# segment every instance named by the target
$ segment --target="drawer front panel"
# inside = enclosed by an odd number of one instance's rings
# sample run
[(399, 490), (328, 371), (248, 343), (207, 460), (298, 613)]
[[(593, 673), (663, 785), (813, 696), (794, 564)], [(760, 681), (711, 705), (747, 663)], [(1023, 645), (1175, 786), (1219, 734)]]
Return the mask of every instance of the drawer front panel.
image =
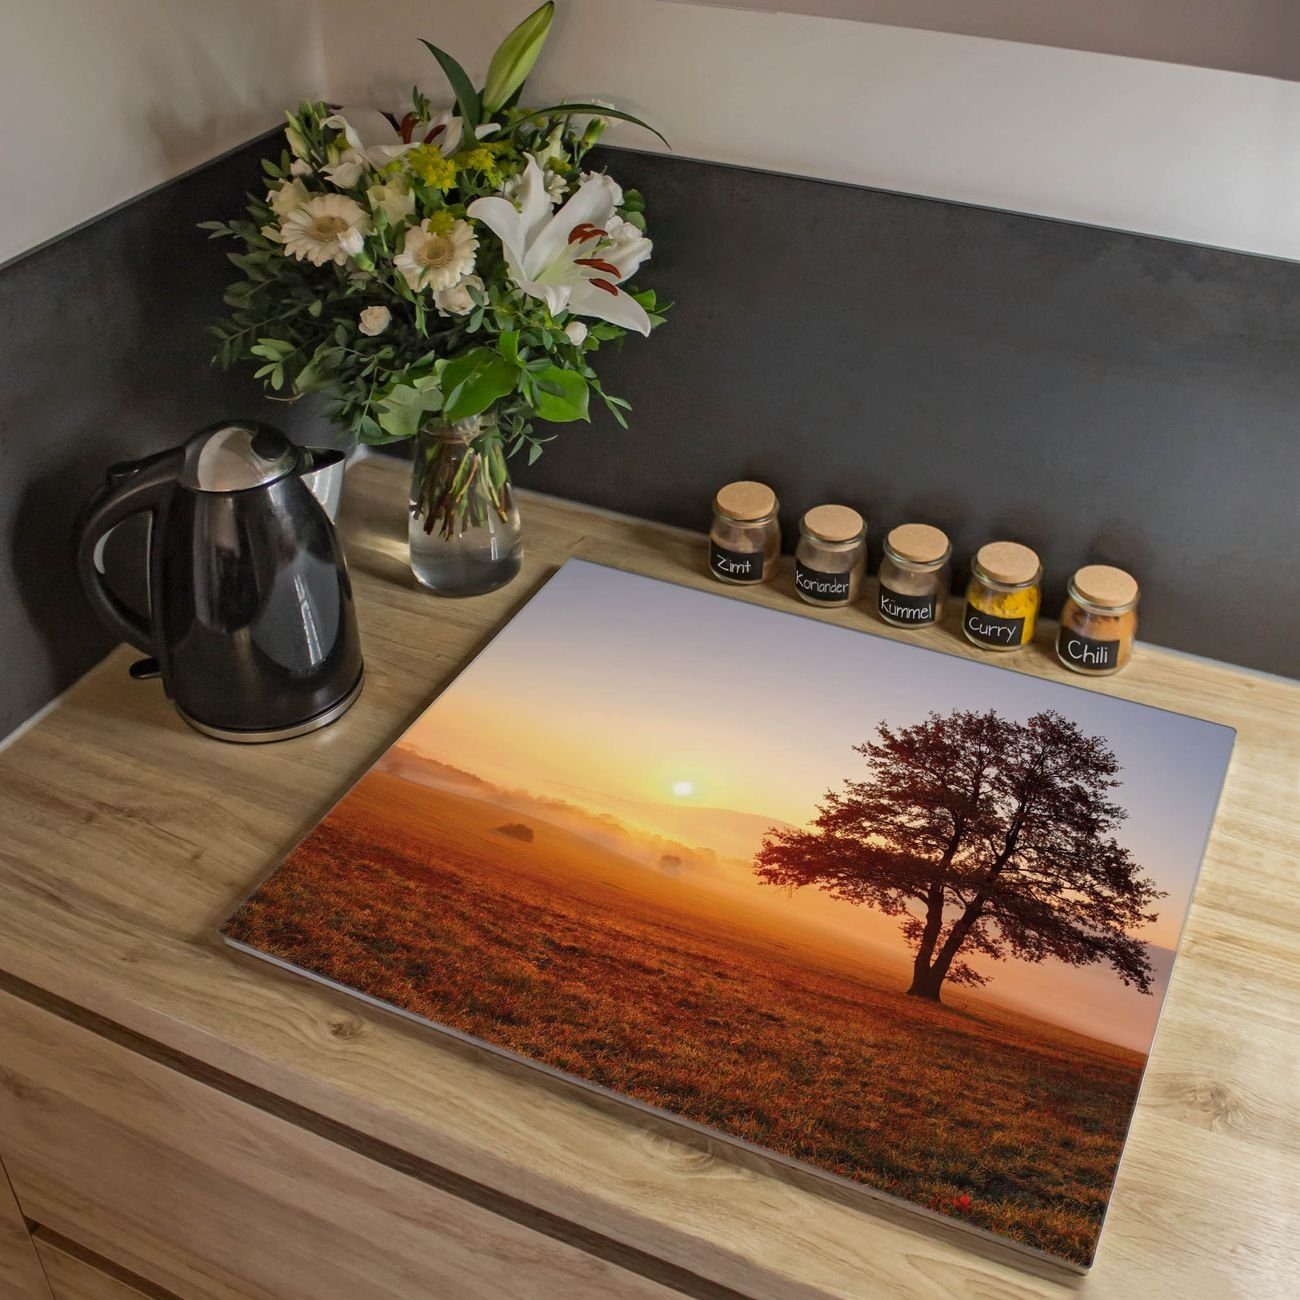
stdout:
[(679, 1293), (321, 1137), (10, 995), (0, 994), (0, 1130), (17, 1200), (28, 1217), (190, 1300), (410, 1300), (530, 1298), (662, 1300)]

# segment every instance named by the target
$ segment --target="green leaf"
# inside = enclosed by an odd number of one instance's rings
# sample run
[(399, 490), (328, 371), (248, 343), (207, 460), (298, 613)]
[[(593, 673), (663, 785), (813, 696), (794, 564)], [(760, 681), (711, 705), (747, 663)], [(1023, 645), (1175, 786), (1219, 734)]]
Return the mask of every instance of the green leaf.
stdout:
[(469, 418), (486, 410), (491, 404), (514, 390), (518, 371), (516, 366), (496, 352), (484, 347), (479, 347), (447, 362), (441, 380), (445, 401), (443, 410), (446, 418), (453, 421)]
[(553, 0), (548, 0), (524, 19), (508, 34), (496, 51), (489, 67), (482, 98), (483, 115), (490, 115), (502, 107), (521, 87), (534, 66), (550, 29), (554, 12)]
[(530, 373), (534, 389), (534, 407), (539, 418), (552, 422), (565, 422), (588, 419), (589, 390), (587, 382), (579, 373), (549, 364), (545, 369)]
[(481, 109), (479, 97), (463, 67), (451, 56), (423, 38), (421, 42), (432, 53), (439, 63), (455, 95), (465, 126), (464, 139), (471, 144), (474, 140), (476, 129), (481, 120)]
[(515, 365), (519, 365), (519, 332), (515, 330), (506, 330), (501, 333), (498, 339), (498, 350), (505, 359)]
[(408, 384), (398, 384), (379, 401), (378, 424), (387, 436), (383, 442), (413, 437), (419, 430), (427, 414), (437, 412), (442, 406), (442, 394), (434, 380), (430, 377)]
[(529, 112), (517, 119), (515, 125), (536, 118), (570, 116), (578, 113), (601, 117), (613, 118), (631, 123), (649, 131), (671, 149), (669, 142), (658, 130), (642, 120), (621, 110), (590, 103), (568, 103)]

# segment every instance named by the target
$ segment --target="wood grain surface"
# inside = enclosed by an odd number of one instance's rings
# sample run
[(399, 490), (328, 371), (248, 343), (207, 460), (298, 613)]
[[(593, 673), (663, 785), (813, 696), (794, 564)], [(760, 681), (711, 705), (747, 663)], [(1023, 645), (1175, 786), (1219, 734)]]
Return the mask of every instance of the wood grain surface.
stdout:
[[(706, 573), (703, 537), (524, 494), (527, 560), (513, 586), (478, 600), (440, 601), (414, 586), (405, 560), (404, 467), (373, 458), (350, 469), (341, 520), (358, 598), (368, 677), (362, 699), (337, 726), (271, 747), (223, 746), (187, 729), (153, 684), (126, 678), (133, 653), (123, 648), (79, 683), (48, 716), (0, 756), (0, 966), (10, 990), (163, 1067), (269, 1113), (282, 1101), (284, 1121), (374, 1149), (396, 1167), (407, 1157), (460, 1196), (530, 1229), (688, 1294), (809, 1300), (813, 1297), (1250, 1296), (1293, 1296), (1300, 1264), (1300, 893), (1294, 885), (1299, 850), (1300, 686), (1141, 646), (1128, 670), (1087, 687), (1236, 726), (1239, 740), (1095, 1268), (1086, 1280), (1035, 1272), (1012, 1256), (856, 1196), (841, 1199), (821, 1186), (475, 1050), (224, 949), (215, 927), (563, 559), (574, 555), (722, 593)], [(724, 594), (974, 658), (954, 626), (909, 632), (885, 627), (863, 608), (820, 612), (793, 598), (788, 558), (775, 585)], [(1050, 657), (1054, 626), (1044, 624), (1037, 644), (998, 663), (1080, 685)]]
[(45, 1272), (54, 1300), (161, 1300), (170, 1294), (149, 1284), (137, 1285), (98, 1266), (91, 1255), (78, 1249), (57, 1235), (38, 1228), (33, 1238), (37, 1253)]
[(538, 1295), (597, 1300), (616, 1294), (632, 1300), (668, 1300), (671, 1290), (511, 1221), (239, 1100), (17, 998), (0, 993), (0, 1041), (6, 1042), (6, 1069), (0, 1084), (0, 1124), (16, 1192), (30, 1218), (190, 1300), (422, 1300), (429, 1295), (488, 1300), (512, 1294), (525, 1277)]
[[(40, 1263), (23, 1214), (20, 1210), (4, 1165), (0, 1163), (0, 1296), (7, 1300), (50, 1300), (50, 1289)], [(5, 1068), (4, 1059), (8, 1054), (0, 1049), (0, 1069)], [(5, 1040), (0, 1035), (0, 1045)]]

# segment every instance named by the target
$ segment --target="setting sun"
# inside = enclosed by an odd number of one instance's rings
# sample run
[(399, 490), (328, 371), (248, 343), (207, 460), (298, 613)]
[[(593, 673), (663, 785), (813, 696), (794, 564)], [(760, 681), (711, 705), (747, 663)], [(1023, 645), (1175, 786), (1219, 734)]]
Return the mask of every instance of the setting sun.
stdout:
[(679, 780), (674, 782), (671, 788), (674, 795), (681, 798), (685, 798), (690, 796), (694, 793), (695, 789), (693, 782), (686, 780)]

